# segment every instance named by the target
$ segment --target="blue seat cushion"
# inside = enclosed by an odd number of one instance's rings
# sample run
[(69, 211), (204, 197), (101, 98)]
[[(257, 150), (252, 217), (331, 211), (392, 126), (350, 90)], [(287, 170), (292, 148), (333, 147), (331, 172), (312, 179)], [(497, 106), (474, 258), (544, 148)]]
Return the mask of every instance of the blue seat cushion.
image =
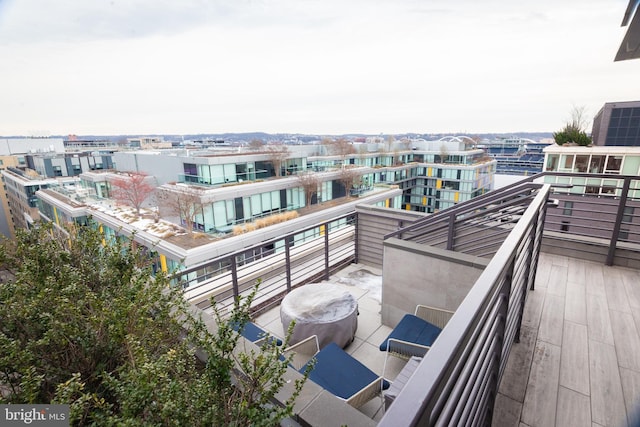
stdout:
[[(378, 378), (379, 376), (346, 352), (336, 344), (332, 342), (315, 355), (316, 362), (314, 368), (310, 373), (309, 378), (315, 383), (336, 396), (347, 399), (352, 396)], [(385, 380), (383, 382), (383, 389), (387, 389), (390, 383)], [(306, 370), (307, 364), (298, 371), (302, 373)]]
[[(240, 332), (240, 324), (237, 322), (231, 322), (230, 324), (234, 330), (240, 333), (244, 337), (251, 342), (255, 342), (267, 335), (267, 332), (262, 329), (254, 323), (250, 322), (245, 323), (244, 327)], [(275, 339), (278, 346), (282, 345), (282, 341), (272, 336), (271, 339)]]
[(385, 340), (380, 344), (379, 351), (387, 351), (388, 340), (392, 338), (400, 340), (427, 346), (431, 346), (441, 331), (441, 329), (434, 325), (412, 314), (406, 314)]

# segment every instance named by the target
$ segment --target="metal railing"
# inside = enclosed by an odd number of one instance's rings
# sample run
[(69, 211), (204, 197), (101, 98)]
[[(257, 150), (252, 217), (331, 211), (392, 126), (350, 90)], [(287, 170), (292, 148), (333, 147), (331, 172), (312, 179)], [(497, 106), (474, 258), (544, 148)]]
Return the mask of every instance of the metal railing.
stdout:
[(553, 234), (564, 240), (573, 239), (608, 248), (606, 249), (605, 265), (613, 265), (616, 258), (637, 258), (640, 247), (640, 178), (636, 176), (623, 175), (559, 173), (546, 172), (537, 176), (553, 186), (551, 197), (554, 201), (555, 209), (550, 209), (545, 223), (545, 231), (549, 235)]
[(176, 273), (173, 281), (184, 288), (185, 298), (205, 310), (211, 307), (211, 299), (215, 300), (216, 304), (223, 314), (231, 308), (235, 297), (248, 294), (258, 281), (260, 282), (258, 293), (252, 305), (253, 314), (257, 315), (279, 304), (284, 295), (296, 286), (320, 280), (328, 279), (331, 273), (345, 265), (355, 261), (357, 253), (355, 246), (356, 215), (351, 213), (321, 223), (259, 244), (209, 261), (205, 263)]
[[(421, 363), (380, 422), (380, 426), (413, 425), (490, 425), (494, 401), (512, 344), (518, 340), (527, 291), (534, 284), (537, 261), (540, 250), (547, 202), (550, 192), (550, 185), (526, 183), (460, 205), (389, 235), (413, 241), (484, 256), (492, 256), (491, 261), (481, 275)], [(475, 233), (482, 235), (481, 239), (474, 238)]]
[(623, 255), (636, 260), (640, 249), (640, 178), (636, 176), (605, 175), (545, 172), (441, 212), (387, 236), (492, 259), (403, 390), (380, 422), (381, 426), (404, 425), (487, 425), (491, 423), (494, 401), (512, 344), (518, 340), (527, 289), (533, 289), (538, 257), (544, 235), (545, 245), (564, 244), (569, 240), (603, 248), (605, 264), (611, 265)]
[(519, 221), (525, 211), (539, 191), (540, 185), (532, 183), (523, 184), (475, 198), (468, 202), (450, 208), (428, 217), (423, 220), (385, 236), (385, 239), (394, 237), (404, 240), (477, 256), (492, 258), (497, 251)]
[[(543, 238), (550, 233), (557, 233), (564, 238), (587, 239), (607, 248), (607, 263), (612, 263), (618, 250), (630, 247), (636, 255), (640, 250), (640, 178), (634, 176), (594, 175), (546, 172), (442, 211), (386, 236), (487, 258), (491, 260), (420, 365), (380, 422), (381, 426), (412, 425), (490, 425), (496, 393), (513, 343), (519, 340), (521, 322), (528, 289), (533, 289), (538, 258)], [(230, 301), (253, 286), (257, 277), (263, 280), (256, 310), (263, 311), (278, 304), (283, 295), (296, 285), (328, 277), (333, 269), (357, 259), (355, 214), (350, 214), (282, 237), (179, 273), (178, 280), (201, 306), (207, 308), (209, 296), (220, 302)], [(216, 279), (228, 284), (216, 287)]]
[[(545, 224), (546, 235), (567, 239), (576, 239), (607, 248), (604, 261), (606, 265), (613, 265), (615, 257), (636, 257), (640, 249), (640, 180), (639, 176), (602, 174), (543, 172), (501, 189), (475, 198), (470, 201), (442, 211), (407, 228), (399, 230), (385, 237), (395, 237), (479, 256), (491, 257), (509, 232), (508, 224), (513, 224), (518, 220), (527, 197), (531, 196), (531, 184), (546, 182), (550, 184), (553, 209), (549, 209)], [(465, 223), (469, 215), (477, 217), (473, 224)], [(476, 211), (469, 214), (469, 207), (475, 207)], [(503, 200), (509, 194), (513, 200)], [(626, 254), (618, 249), (630, 251)], [(463, 220), (466, 225), (458, 225)]]

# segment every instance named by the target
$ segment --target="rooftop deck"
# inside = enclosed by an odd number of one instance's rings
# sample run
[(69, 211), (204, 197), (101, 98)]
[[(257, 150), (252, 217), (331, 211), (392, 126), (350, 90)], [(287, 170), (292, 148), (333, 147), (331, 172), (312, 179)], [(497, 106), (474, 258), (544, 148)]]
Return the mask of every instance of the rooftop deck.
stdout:
[[(381, 324), (381, 295), (380, 290), (382, 271), (365, 265), (352, 264), (331, 277), (331, 282), (345, 287), (358, 301), (358, 328), (353, 342), (346, 347), (345, 351), (357, 359), (377, 374), (382, 375), (384, 366), (384, 353), (377, 348), (393, 329)], [(279, 313), (279, 306), (256, 318), (256, 322), (271, 333), (280, 337), (285, 336)], [(381, 399), (374, 399), (359, 409), (374, 420), (381, 419), (383, 412)], [(393, 356), (386, 367), (385, 378), (395, 378), (406, 362)], [(367, 279), (362, 277), (369, 274), (380, 278), (378, 287), (367, 285)]]
[(521, 332), (521, 342), (513, 347), (499, 390), (493, 420), (495, 426), (640, 426), (640, 271), (618, 267), (611, 267), (578, 259), (541, 253), (536, 278), (536, 290), (529, 291)]
[[(640, 271), (617, 267), (611, 267), (578, 259), (541, 253), (536, 278), (536, 290), (529, 291), (521, 332), (521, 342), (513, 346), (496, 401), (493, 424), (497, 426), (611, 426), (640, 425)], [(378, 374), (383, 374), (384, 355), (377, 347), (392, 329), (381, 324), (380, 292), (376, 287), (358, 283), (363, 270), (381, 276), (381, 271), (367, 266), (353, 264), (332, 276), (331, 281), (345, 286), (359, 300), (359, 322), (355, 340), (345, 350)], [(257, 323), (279, 337), (284, 334), (279, 315), (279, 308), (275, 308), (256, 319)], [(362, 412), (377, 421), (383, 417), (382, 400), (374, 399), (362, 408)], [(383, 375), (393, 380), (405, 362), (392, 356)]]

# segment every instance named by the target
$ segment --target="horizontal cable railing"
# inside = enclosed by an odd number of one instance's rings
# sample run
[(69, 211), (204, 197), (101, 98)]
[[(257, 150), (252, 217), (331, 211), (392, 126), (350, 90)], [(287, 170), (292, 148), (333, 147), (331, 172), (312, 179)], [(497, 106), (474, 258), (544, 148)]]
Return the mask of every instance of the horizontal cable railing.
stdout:
[[(570, 239), (593, 245), (603, 246), (607, 248), (605, 263), (610, 266), (619, 258), (635, 259), (640, 251), (640, 178), (634, 176), (555, 173), (542, 173), (543, 180), (552, 185), (553, 209), (549, 209), (545, 223), (545, 232), (550, 235), (558, 236), (562, 240)], [(554, 246), (554, 242), (550, 241), (549, 245)]]
[(328, 278), (331, 272), (355, 260), (355, 236), (356, 218), (355, 214), (347, 214), (318, 224), (215, 259), (179, 272), (174, 275), (174, 283), (183, 287), (186, 299), (202, 309), (209, 309), (213, 299), (222, 314), (230, 310), (236, 297), (250, 293), (254, 286), (259, 282), (258, 292), (253, 302), (252, 309), (255, 316), (278, 304), (283, 296), (295, 286)]
[(428, 217), (424, 220), (385, 236), (385, 238), (394, 237), (404, 240), (477, 256), (491, 258), (496, 252), (506, 237), (512, 230), (537, 192), (540, 184), (525, 183), (506, 190), (501, 190), (489, 195), (485, 195)]
[[(490, 425), (496, 393), (507, 362), (512, 343), (518, 340), (527, 290), (533, 287), (550, 187), (546, 185), (529, 183), (518, 189), (508, 189), (503, 193), (498, 191), (490, 200), (490, 204), (495, 206), (484, 209), (481, 205), (463, 206), (447, 218), (450, 225), (447, 241), (450, 248), (460, 244), (456, 239), (455, 226), (466, 227), (491, 236), (502, 234), (505, 227), (509, 230), (481, 275), (423, 360), (380, 422), (380, 426), (411, 425)], [(442, 242), (442, 218), (436, 217), (432, 223), (428, 220), (408, 232), (404, 229), (392, 235), (397, 236), (408, 235), (407, 240), (430, 241), (416, 234), (416, 230), (428, 234), (432, 225)], [(518, 217), (505, 222), (487, 216), (502, 212), (508, 203), (508, 208), (518, 207), (517, 213), (509, 211), (510, 215)]]
[(610, 265), (623, 249), (632, 251), (630, 258), (637, 258), (640, 247), (640, 179), (636, 176), (594, 175), (546, 172), (431, 216), (386, 236), (490, 258), (490, 262), (418, 368), (381, 421), (380, 425), (485, 425), (491, 422), (494, 400), (513, 343), (518, 341), (527, 289), (533, 289), (542, 239), (562, 241), (574, 239), (608, 249), (605, 263)]
[[(501, 189), (475, 198), (470, 201), (439, 212), (384, 237), (395, 237), (406, 240), (483, 257), (493, 257), (500, 243), (520, 217), (523, 207), (533, 195), (531, 185), (544, 182), (551, 185), (552, 207), (545, 222), (544, 231), (571, 239), (587, 240), (609, 249), (604, 263), (613, 265), (615, 257), (636, 257), (640, 249), (640, 177), (627, 175), (544, 172), (537, 175), (529, 177)], [(621, 252), (617, 249), (632, 251), (630, 255)]]

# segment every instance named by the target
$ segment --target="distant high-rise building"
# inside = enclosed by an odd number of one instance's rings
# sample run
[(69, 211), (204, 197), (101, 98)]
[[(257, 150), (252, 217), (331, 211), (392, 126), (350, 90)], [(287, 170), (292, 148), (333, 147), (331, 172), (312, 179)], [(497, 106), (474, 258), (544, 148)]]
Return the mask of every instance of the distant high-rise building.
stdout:
[(640, 146), (640, 101), (632, 101), (630, 102), (623, 102), (605, 103), (594, 119), (592, 131), (593, 144), (601, 146)]

